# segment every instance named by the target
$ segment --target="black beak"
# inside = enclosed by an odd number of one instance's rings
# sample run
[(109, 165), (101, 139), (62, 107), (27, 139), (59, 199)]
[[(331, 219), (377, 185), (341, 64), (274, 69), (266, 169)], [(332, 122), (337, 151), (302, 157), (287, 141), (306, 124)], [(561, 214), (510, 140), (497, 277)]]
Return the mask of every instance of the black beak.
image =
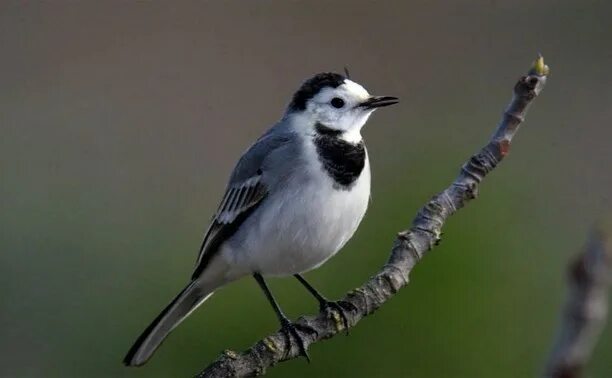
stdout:
[(363, 107), (367, 109), (373, 109), (387, 106), (395, 104), (399, 102), (399, 98), (388, 96), (371, 96), (370, 98), (363, 102), (359, 104), (359, 107)]

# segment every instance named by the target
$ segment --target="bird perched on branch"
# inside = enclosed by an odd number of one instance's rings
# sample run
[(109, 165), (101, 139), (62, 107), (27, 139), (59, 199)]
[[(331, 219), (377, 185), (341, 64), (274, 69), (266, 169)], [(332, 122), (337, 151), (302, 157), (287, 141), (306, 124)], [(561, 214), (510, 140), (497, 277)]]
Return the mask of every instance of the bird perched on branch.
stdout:
[(398, 103), (397, 97), (371, 96), (362, 86), (342, 75), (333, 73), (320, 73), (304, 82), (294, 95), (281, 120), (261, 136), (241, 157), (230, 177), (225, 194), (205, 235), (191, 281), (145, 330), (126, 355), (124, 363), (129, 366), (143, 365), (172, 330), (220, 287), (247, 275), (254, 277), (274, 309), (288, 342), (292, 336), (297, 340), (301, 354), (308, 358), (300, 332), (310, 331), (293, 323), (286, 317), (266, 284), (265, 276), (295, 276), (319, 302), (321, 308), (339, 312), (346, 325), (347, 302), (330, 302), (308, 283), (300, 274), (318, 267), (338, 252), (353, 235), (365, 214), (370, 195), (370, 170), (367, 152), (360, 131), (372, 113), (378, 108)]

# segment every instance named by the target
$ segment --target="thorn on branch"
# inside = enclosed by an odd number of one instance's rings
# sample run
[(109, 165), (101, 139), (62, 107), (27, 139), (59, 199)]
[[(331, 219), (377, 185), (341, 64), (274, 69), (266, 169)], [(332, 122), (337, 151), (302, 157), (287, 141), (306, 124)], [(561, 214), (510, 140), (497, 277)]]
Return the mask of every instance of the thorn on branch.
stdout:
[(504, 157), (509, 153), (510, 147), (510, 141), (506, 140), (502, 140), (498, 142), (499, 150), (500, 153), (502, 157)]

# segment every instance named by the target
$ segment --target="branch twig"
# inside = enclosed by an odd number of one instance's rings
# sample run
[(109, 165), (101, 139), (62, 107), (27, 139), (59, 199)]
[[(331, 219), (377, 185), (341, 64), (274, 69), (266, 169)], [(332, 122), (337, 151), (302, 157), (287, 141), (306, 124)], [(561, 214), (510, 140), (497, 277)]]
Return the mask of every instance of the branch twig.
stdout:
[(564, 378), (575, 378), (581, 376), (582, 369), (590, 358), (593, 349), (606, 322), (608, 307), (609, 286), (612, 280), (612, 237), (601, 230), (596, 230), (593, 234), (589, 243), (581, 254), (569, 264), (568, 274), (569, 288), (567, 297), (557, 335), (545, 372), (545, 377)]
[[(507, 154), (512, 140), (524, 118), (528, 107), (532, 101), (540, 92), (545, 84), (548, 70), (541, 56), (534, 63), (528, 74), (520, 78), (514, 88), (514, 95), (489, 143), (464, 164), (459, 175), (451, 185), (442, 192), (432, 198), (418, 213), (410, 229), (399, 233), (392, 248), (390, 258), (380, 271), (362, 286), (349, 292), (342, 300), (352, 304), (353, 310), (347, 312), (348, 324), (352, 328), (364, 317), (371, 314), (409, 282), (409, 274), (413, 268), (429, 250), (439, 243), (442, 227), (448, 217), (461, 208), (470, 200), (476, 198), (479, 184), (487, 173), (488, 175)], [(284, 336), (281, 332), (276, 332), (259, 341), (249, 349), (241, 353), (227, 350), (220, 357), (196, 377), (251, 376), (265, 374), (266, 368), (274, 365), (279, 362), (299, 357), (299, 347), (294, 341), (287, 348)], [(318, 341), (332, 337), (343, 331), (343, 323), (338, 314), (331, 312), (322, 312), (317, 315), (300, 317), (296, 322), (307, 325), (315, 330), (317, 334), (304, 334), (306, 347)]]

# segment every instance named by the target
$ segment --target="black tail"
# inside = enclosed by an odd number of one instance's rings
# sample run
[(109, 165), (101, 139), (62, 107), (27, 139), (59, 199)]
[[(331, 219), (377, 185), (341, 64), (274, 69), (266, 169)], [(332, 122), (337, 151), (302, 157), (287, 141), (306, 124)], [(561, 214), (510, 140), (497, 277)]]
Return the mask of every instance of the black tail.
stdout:
[(136, 341), (123, 360), (124, 364), (128, 366), (139, 366), (144, 364), (151, 356), (163, 341), (169, 333), (199, 305), (212, 295), (212, 289), (208, 289), (195, 281), (191, 281), (176, 297), (157, 317), (145, 330)]

